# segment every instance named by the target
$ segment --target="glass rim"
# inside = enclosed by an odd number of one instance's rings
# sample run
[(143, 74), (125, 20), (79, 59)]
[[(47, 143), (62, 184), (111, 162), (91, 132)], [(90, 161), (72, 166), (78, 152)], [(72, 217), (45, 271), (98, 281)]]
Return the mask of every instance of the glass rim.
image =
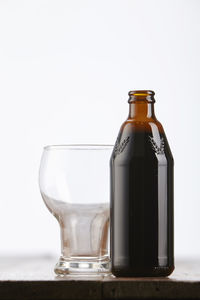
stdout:
[(43, 147), (43, 148), (45, 151), (56, 150), (109, 150), (113, 148), (114, 146), (115, 145), (107, 144), (61, 144), (59, 145), (48, 145)]

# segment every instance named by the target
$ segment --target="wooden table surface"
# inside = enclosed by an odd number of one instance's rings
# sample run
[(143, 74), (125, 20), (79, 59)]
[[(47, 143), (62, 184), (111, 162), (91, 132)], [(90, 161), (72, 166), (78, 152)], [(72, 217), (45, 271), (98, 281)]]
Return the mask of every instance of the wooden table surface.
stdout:
[(172, 275), (168, 278), (114, 278), (111, 276), (104, 277), (99, 276), (89, 277), (76, 277), (78, 276), (60, 278), (54, 275), (53, 268), (56, 262), (56, 258), (51, 256), (37, 257), (30, 257), (0, 257), (0, 300), (7, 300), (24, 299), (35, 300), (42, 299), (57, 300), (67, 300), (114, 299), (200, 299), (200, 259), (180, 261), (176, 261), (176, 269)]

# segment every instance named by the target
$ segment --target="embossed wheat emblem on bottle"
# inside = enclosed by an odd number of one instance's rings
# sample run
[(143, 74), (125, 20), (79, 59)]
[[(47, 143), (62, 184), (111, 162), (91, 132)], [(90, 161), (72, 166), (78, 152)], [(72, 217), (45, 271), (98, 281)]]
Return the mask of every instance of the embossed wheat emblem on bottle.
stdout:
[(154, 139), (153, 137), (149, 136), (150, 141), (152, 145), (152, 147), (156, 154), (164, 154), (164, 141), (163, 136), (160, 140), (160, 144), (158, 147), (158, 145)]
[(129, 141), (130, 137), (128, 136), (129, 137), (125, 138), (120, 144), (118, 140), (116, 142), (114, 150), (115, 154), (117, 155), (123, 152)]

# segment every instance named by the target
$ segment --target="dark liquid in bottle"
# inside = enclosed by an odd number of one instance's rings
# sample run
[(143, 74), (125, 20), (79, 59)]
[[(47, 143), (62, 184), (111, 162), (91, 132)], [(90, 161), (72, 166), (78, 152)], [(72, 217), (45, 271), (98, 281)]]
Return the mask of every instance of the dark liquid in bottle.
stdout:
[(167, 276), (172, 273), (174, 268), (173, 255), (173, 160), (167, 140), (162, 128), (155, 123), (131, 122), (125, 122), (120, 132), (110, 161), (111, 167), (111, 245), (112, 273), (117, 276)]

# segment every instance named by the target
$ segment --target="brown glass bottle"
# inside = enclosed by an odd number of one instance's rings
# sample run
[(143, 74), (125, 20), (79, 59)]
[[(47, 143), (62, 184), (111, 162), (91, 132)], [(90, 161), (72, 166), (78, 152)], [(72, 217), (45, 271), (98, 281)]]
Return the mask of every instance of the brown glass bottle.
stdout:
[(122, 125), (112, 154), (110, 163), (111, 173), (111, 249), (112, 273), (116, 276), (168, 276), (173, 272), (174, 268), (173, 222), (173, 159), (162, 125), (156, 118), (154, 112), (154, 91), (140, 90), (129, 92), (129, 99), (130, 109), (128, 118)]

